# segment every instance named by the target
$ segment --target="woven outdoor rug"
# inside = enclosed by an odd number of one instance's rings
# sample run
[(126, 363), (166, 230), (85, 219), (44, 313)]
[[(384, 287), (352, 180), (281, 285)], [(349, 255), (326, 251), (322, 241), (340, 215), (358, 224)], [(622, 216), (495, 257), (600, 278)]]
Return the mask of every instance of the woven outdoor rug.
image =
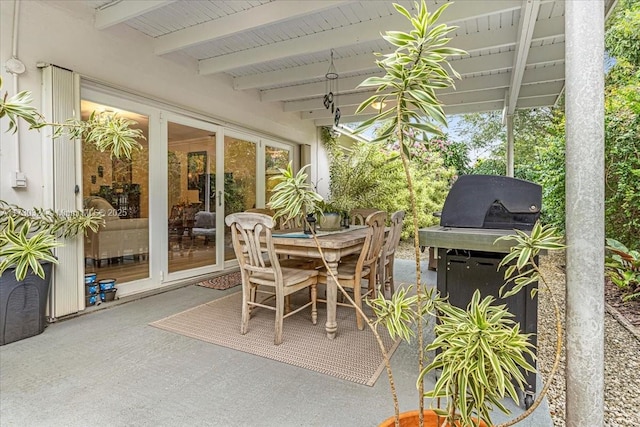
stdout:
[(200, 286), (218, 290), (224, 290), (240, 285), (242, 282), (241, 274), (239, 271), (216, 277), (196, 283), (197, 286)]
[[(318, 325), (312, 325), (310, 308), (284, 319), (283, 343), (278, 346), (274, 345), (274, 311), (256, 308), (251, 318), (247, 334), (240, 335), (241, 311), (241, 291), (224, 297), (149, 324), (155, 327), (226, 347), (245, 352), (368, 386), (373, 386), (379, 376), (385, 369), (383, 357), (373, 334), (367, 327), (363, 331), (357, 330), (354, 309), (338, 306), (337, 316), (338, 330), (336, 338), (332, 340), (327, 338), (325, 330), (326, 312), (324, 304), (318, 304)], [(384, 328), (379, 328), (385, 345), (391, 357), (400, 341), (393, 342)]]

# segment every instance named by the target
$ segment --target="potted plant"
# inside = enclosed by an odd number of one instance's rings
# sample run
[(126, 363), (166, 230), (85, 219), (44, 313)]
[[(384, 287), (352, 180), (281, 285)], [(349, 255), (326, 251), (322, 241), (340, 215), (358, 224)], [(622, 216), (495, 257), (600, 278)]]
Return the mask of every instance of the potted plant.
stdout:
[[(20, 287), (35, 286), (37, 290), (37, 317), (30, 313), (6, 313), (2, 318), (0, 345), (40, 333), (45, 329), (44, 316), (52, 268), (58, 262), (52, 251), (63, 244), (58, 239), (70, 238), (89, 229), (96, 231), (103, 222), (102, 213), (93, 210), (69, 212), (65, 214), (49, 209), (34, 208), (29, 210), (0, 200), (0, 303), (4, 312), (14, 290)], [(137, 140), (144, 137), (140, 130), (129, 128), (136, 122), (111, 114), (92, 114), (86, 122), (71, 118), (63, 123), (48, 123), (31, 103), (31, 92), (24, 91), (12, 96), (5, 93), (0, 99), (0, 118), (6, 117), (9, 123), (7, 132), (17, 132), (20, 119), (28, 124), (30, 129), (52, 128), (54, 138), (66, 133), (71, 139), (83, 138), (87, 142), (93, 143), (100, 151), (110, 151), (113, 156), (130, 158), (133, 151), (141, 147)], [(30, 321), (27, 326), (20, 323), (36, 317), (36, 321)], [(6, 330), (16, 332), (5, 337)], [(3, 83), (0, 78), (0, 90)]]
[(285, 169), (279, 169), (280, 174), (270, 178), (278, 182), (272, 191), (272, 195), (267, 206), (277, 212), (274, 218), (283, 217), (285, 222), (298, 220), (305, 223), (309, 228), (308, 215), (312, 216), (316, 213), (320, 211), (320, 204), (323, 200), (322, 196), (315, 192), (308, 180), (308, 176), (304, 171), (311, 165), (306, 165), (294, 174), (292, 167), (291, 161)]
[[(454, 307), (422, 286), (416, 200), (409, 165), (410, 146), (420, 142), (419, 137), (427, 133), (440, 133), (436, 123), (446, 124), (446, 119), (434, 89), (453, 86), (453, 81), (444, 68), (447, 57), (465, 52), (445, 46), (449, 40), (446, 35), (455, 29), (446, 25), (436, 25), (436, 21), (449, 4), (444, 5), (430, 15), (423, 0), (417, 7), (415, 17), (399, 4), (393, 6), (411, 22), (412, 32), (387, 31), (384, 38), (398, 48), (395, 52), (384, 56), (377, 63), (385, 72), (385, 76), (368, 78), (360, 86), (376, 88), (376, 93), (359, 106), (358, 113), (376, 102), (385, 101), (389, 107), (361, 124), (357, 131), (362, 132), (378, 121), (390, 122), (376, 140), (396, 139), (404, 169), (413, 213), (413, 227), (416, 267), (416, 292), (400, 288), (388, 300), (379, 292), (379, 297), (368, 302), (377, 316), (373, 322), (361, 312), (376, 337), (385, 360), (394, 406), (394, 416), (387, 420), (388, 425), (404, 425), (406, 419), (417, 418), (415, 425), (425, 425), (424, 397), (446, 398), (446, 407), (426, 414), (440, 426), (491, 424), (490, 411), (493, 407), (506, 410), (500, 400), (509, 395), (517, 400), (516, 387), (523, 382), (522, 370), (532, 370), (523, 355), (531, 355), (531, 346), (504, 306), (492, 306), (493, 298), (475, 295), (466, 310)], [(513, 281), (513, 288), (504, 292), (505, 297), (537, 281), (545, 283), (536, 262), (540, 250), (559, 249), (563, 247), (553, 230), (537, 224), (531, 234), (521, 233), (506, 238), (517, 240), (501, 265), (507, 267), (504, 279)], [(417, 376), (418, 411), (401, 416), (389, 358), (377, 331), (379, 324), (384, 324), (392, 336), (408, 340), (417, 335), (419, 351)], [(289, 216), (299, 213), (303, 204), (308, 211), (317, 200), (306, 193), (315, 193), (310, 186), (302, 188), (289, 170), (282, 179), (292, 181), (274, 193), (273, 198), (282, 209), (278, 214)], [(423, 342), (424, 323), (434, 316), (440, 323), (435, 327), (436, 339), (426, 347)], [(433, 390), (425, 393), (423, 383), (425, 374), (440, 368), (442, 372)], [(549, 380), (532, 406), (521, 415), (505, 425), (510, 425), (524, 418), (536, 408), (549, 387)], [(438, 356), (425, 367), (425, 350), (439, 350)], [(337, 278), (333, 277), (342, 293), (355, 306)], [(557, 351), (552, 376), (558, 365), (561, 352)], [(558, 333), (557, 350), (562, 343)]]
[[(394, 4), (395, 9), (411, 21), (411, 32), (387, 31), (383, 37), (397, 49), (393, 52), (385, 55), (376, 63), (384, 72), (384, 76), (367, 78), (359, 87), (374, 87), (377, 91), (357, 108), (358, 113), (376, 103), (389, 106), (380, 108), (375, 116), (363, 122), (355, 132), (363, 132), (375, 123), (382, 121), (388, 122), (376, 140), (384, 141), (393, 140), (398, 146), (406, 177), (413, 217), (416, 281), (415, 296), (401, 289), (387, 301), (381, 292), (378, 298), (369, 302), (377, 316), (376, 324), (383, 323), (392, 335), (409, 340), (415, 326), (419, 349), (418, 362), (418, 425), (424, 425), (423, 397), (447, 397), (447, 409), (441, 412), (449, 425), (477, 425), (478, 419), (491, 424), (489, 408), (507, 409), (499, 403), (507, 395), (516, 396), (510, 379), (521, 385), (522, 375), (519, 366), (525, 370), (533, 368), (522, 357), (531, 351), (524, 335), (508, 320), (509, 316), (504, 307), (491, 307), (491, 297), (481, 299), (479, 294), (474, 296), (466, 311), (452, 306), (424, 290), (421, 281), (420, 256), (416, 200), (409, 163), (410, 147), (417, 143), (428, 143), (427, 134), (441, 134), (437, 124), (446, 125), (446, 118), (435, 90), (453, 86), (453, 80), (445, 68), (448, 56), (466, 54), (458, 49), (445, 47), (450, 40), (447, 35), (456, 28), (436, 22), (450, 3), (445, 4), (432, 13), (428, 12), (424, 1), (415, 5), (416, 12), (413, 17), (404, 7)], [(540, 250), (563, 248), (553, 230), (547, 229), (537, 224), (529, 237), (524, 233), (509, 237), (517, 240), (511, 252), (503, 261), (503, 266), (509, 265), (504, 278), (514, 280), (514, 286), (505, 296), (542, 279), (534, 259)], [(423, 341), (424, 320), (428, 319), (428, 313), (438, 318), (435, 341), (425, 347)], [(422, 385), (425, 374), (435, 369), (443, 369), (433, 391), (425, 393)], [(390, 419), (394, 425), (401, 425), (397, 397), (391, 380), (395, 415)], [(423, 366), (425, 350), (439, 350), (438, 356), (427, 367)], [(484, 346), (480, 349), (468, 340), (478, 337), (468, 331), (482, 331)], [(548, 388), (549, 380), (535, 402), (516, 422), (533, 411)], [(557, 354), (553, 372), (557, 369), (560, 354), (561, 336), (558, 322)], [(503, 359), (495, 357), (507, 337), (509, 352), (500, 355)], [(465, 352), (458, 346), (465, 342)], [(390, 381), (392, 376), (388, 366)]]
[(321, 230), (339, 230), (342, 226), (342, 219), (345, 212), (331, 202), (324, 201), (320, 201), (318, 204), (318, 210), (316, 213), (318, 217), (318, 225)]

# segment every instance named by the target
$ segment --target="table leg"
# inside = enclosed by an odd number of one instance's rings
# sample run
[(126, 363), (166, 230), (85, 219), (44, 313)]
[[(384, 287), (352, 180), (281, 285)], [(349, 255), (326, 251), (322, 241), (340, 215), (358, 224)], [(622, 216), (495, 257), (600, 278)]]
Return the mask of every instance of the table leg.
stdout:
[[(327, 277), (326, 294), (327, 319), (325, 327), (328, 339), (334, 339), (337, 331), (336, 313), (337, 301), (337, 286), (332, 276), (329, 273)], [(332, 262), (326, 261), (329, 268), (337, 278), (338, 261), (332, 261)]]

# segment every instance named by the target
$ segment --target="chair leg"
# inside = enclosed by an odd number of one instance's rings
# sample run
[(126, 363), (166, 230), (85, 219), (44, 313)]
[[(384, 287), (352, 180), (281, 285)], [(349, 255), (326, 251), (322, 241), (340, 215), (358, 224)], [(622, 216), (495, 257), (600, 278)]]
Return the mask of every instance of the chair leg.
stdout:
[(371, 268), (373, 269), (372, 270), (368, 278), (368, 289), (367, 291), (368, 297), (372, 299), (376, 297), (377, 291), (377, 282), (376, 280), (378, 276), (377, 273), (376, 269)]
[(248, 301), (252, 301), (252, 294), (254, 293), (254, 289), (248, 286), (243, 283), (242, 288), (243, 286), (243, 300), (242, 309), (241, 332), (242, 336), (247, 333), (249, 320), (250, 318), (251, 308)]
[(312, 322), (315, 326), (317, 323), (317, 286), (318, 285), (314, 284), (310, 286), (311, 298), (312, 306), (311, 304), (312, 310), (311, 314), (312, 320)]
[(386, 274), (389, 284), (390, 296), (391, 294), (392, 296), (395, 291), (394, 274), (394, 257), (393, 257), (389, 260), (389, 264), (387, 266), (387, 274)]
[(281, 292), (277, 292), (275, 297), (276, 301), (276, 306), (275, 313), (276, 311), (275, 324), (275, 340), (274, 342), (276, 346), (282, 343), (283, 331), (284, 300), (285, 299)]
[(357, 310), (356, 311), (356, 320), (358, 330), (363, 330), (364, 326), (362, 316), (360, 315), (360, 311), (362, 308), (361, 285), (359, 281), (356, 281), (354, 288), (354, 296), (353, 298), (355, 303), (360, 310)]

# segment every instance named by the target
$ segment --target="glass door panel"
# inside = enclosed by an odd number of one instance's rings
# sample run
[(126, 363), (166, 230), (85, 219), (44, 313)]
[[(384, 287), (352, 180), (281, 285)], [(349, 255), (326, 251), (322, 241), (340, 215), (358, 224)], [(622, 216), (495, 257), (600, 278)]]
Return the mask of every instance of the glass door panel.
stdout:
[(266, 145), (265, 148), (265, 203), (268, 203), (272, 194), (273, 187), (277, 184), (276, 180), (270, 179), (273, 177), (280, 174), (279, 169), (286, 169), (291, 158), (291, 148), (283, 148)]
[[(257, 143), (241, 138), (225, 135), (224, 142), (224, 213), (225, 217), (231, 213), (240, 212), (256, 206), (257, 150)], [(225, 243), (224, 260), (235, 260), (235, 255), (231, 240), (229, 228), (225, 225)]]
[(211, 131), (168, 121), (168, 151), (167, 166), (168, 174), (167, 189), (168, 223), (167, 227), (168, 255), (168, 269), (170, 273), (216, 264), (216, 192), (215, 187), (216, 165), (216, 133)]
[(148, 117), (134, 112), (121, 110), (110, 106), (82, 100), (81, 105), (81, 118), (86, 121), (92, 112), (113, 112), (138, 123), (131, 127), (141, 129), (146, 139), (138, 141), (142, 144), (142, 149), (133, 153), (131, 159), (112, 159), (109, 152), (100, 152), (93, 144), (82, 143), (83, 199), (84, 209), (96, 209), (104, 214), (105, 224), (95, 233), (89, 229), (84, 241), (85, 273), (95, 273), (98, 279), (115, 279), (119, 284), (149, 277), (149, 149), (148, 142), (149, 134)]

